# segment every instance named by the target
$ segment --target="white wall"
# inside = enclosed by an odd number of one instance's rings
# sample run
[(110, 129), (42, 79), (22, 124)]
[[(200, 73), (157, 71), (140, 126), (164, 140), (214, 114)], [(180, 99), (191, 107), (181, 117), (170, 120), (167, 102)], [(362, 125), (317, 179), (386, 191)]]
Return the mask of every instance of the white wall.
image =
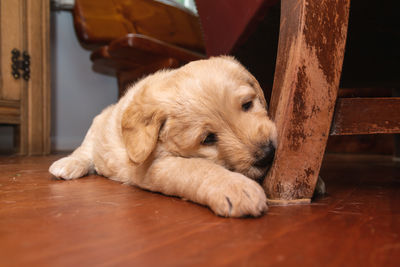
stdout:
[(108, 76), (97, 73), (92, 70), (92, 63), (89, 58), (90, 56), (90, 51), (84, 49), (80, 46), (73, 28), (73, 21), (72, 14), (67, 11), (52, 11), (51, 16), (51, 24), (52, 30), (51, 34), (52, 92), (52, 129), (51, 133), (53, 150), (72, 150), (80, 144), (94, 117), (103, 109), (107, 106), (117, 101), (117, 81), (115, 77)]

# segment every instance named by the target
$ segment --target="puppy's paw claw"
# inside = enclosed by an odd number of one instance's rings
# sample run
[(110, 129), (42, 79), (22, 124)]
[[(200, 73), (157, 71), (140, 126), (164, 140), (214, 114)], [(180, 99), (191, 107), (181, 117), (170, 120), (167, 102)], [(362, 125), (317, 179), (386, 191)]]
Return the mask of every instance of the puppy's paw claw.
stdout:
[(210, 206), (213, 211), (220, 216), (229, 217), (240, 217), (249, 215), (252, 216), (261, 216), (268, 208), (266, 202), (266, 196), (262, 187), (254, 181), (244, 176), (240, 175), (239, 179), (234, 179), (222, 186), (221, 192), (219, 192), (213, 196)]
[(89, 170), (89, 165), (86, 160), (80, 160), (80, 159), (69, 156), (69, 157), (62, 158), (51, 165), (49, 169), (49, 172), (58, 178), (69, 179), (73, 179), (81, 177), (87, 174)]

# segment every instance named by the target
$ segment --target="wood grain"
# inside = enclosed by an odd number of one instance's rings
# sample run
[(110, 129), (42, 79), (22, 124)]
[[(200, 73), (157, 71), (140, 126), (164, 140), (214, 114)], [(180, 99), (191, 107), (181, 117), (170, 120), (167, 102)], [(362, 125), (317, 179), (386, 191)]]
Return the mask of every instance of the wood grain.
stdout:
[(346, 0), (334, 1), (303, 0), (303, 1), (288, 0), (281, 2), (281, 18), (278, 51), (273, 88), (270, 105), (270, 114), (277, 124), (278, 138), (278, 144), (273, 165), (264, 182), (264, 186), (268, 199), (281, 201), (285, 204), (294, 201), (309, 202), (313, 194), (328, 137), (338, 91), (346, 38), (348, 15), (350, 2)]
[(16, 0), (14, 1), (1, 1), (0, 6), (0, 38), (1, 44), (0, 63), (0, 99), (7, 100), (20, 100), (20, 96), (24, 86), (22, 79), (16, 81), (11, 74), (12, 73), (11, 64), (11, 51), (15, 48), (22, 50), (27, 49), (24, 42), (25, 22), (24, 9), (20, 8), (25, 4), (26, 0)]
[(123, 94), (127, 85), (135, 82), (139, 78), (163, 68), (177, 67), (190, 61), (205, 58), (203, 38), (198, 17), (194, 13), (173, 1), (168, 0), (156, 1), (134, 0), (130, 1), (118, 0), (114, 1), (102, 0), (97, 1), (85, 0), (76, 0), (74, 14), (74, 22), (77, 35), (83, 44), (94, 51), (90, 57), (94, 64), (93, 69), (104, 74), (118, 75), (119, 95)]
[(103, 68), (110, 73), (113, 73), (121, 71), (132, 71), (137, 68), (141, 68), (156, 64), (160, 61), (164, 61), (171, 58), (183, 64), (193, 60), (204, 59), (205, 55), (172, 45), (150, 37), (136, 34), (129, 34), (113, 41), (108, 45), (98, 49), (91, 54), (91, 60), (93, 61), (96, 68)]
[(390, 157), (327, 155), (320, 171), (328, 187), (328, 195), (323, 198), (318, 198), (310, 205), (279, 207), (271, 207), (265, 215), (259, 218), (228, 219), (215, 216), (208, 208), (193, 203), (128, 186), (94, 175), (79, 180), (69, 181), (53, 180), (47, 170), (51, 162), (61, 156), (41, 157), (0, 157), (0, 266), (7, 266), (313, 266), (397, 266), (400, 259), (400, 186), (400, 165), (392, 162)]
[(26, 123), (28, 126), (28, 141), (26, 144), (26, 153), (30, 155), (40, 155), (50, 153), (50, 62), (50, 7), (50, 2), (41, 0), (43, 1), (28, 1), (26, 9), (27, 23), (27, 48), (31, 57), (31, 78), (27, 84)]
[(186, 62), (205, 58), (204, 54), (199, 53), (177, 46), (170, 44), (148, 36), (137, 34), (127, 34), (127, 35), (110, 43), (108, 51), (111, 57), (116, 58), (121, 58), (133, 60), (137, 62), (141, 63), (140, 58), (144, 58), (145, 63), (149, 61), (151, 57), (172, 57), (184, 62)]
[(20, 124), (20, 101), (12, 100), (0, 100), (0, 123), (13, 124)]
[(108, 45), (99, 48), (91, 54), (91, 59), (94, 64), (94, 69), (99, 72), (113, 75), (117, 75), (119, 88), (119, 96), (123, 95), (127, 86), (137, 81), (138, 79), (162, 69), (169, 68), (176, 68), (194, 60), (205, 59), (205, 55), (152, 38), (151, 37), (138, 34), (127, 34), (127, 35), (113, 41)]
[(199, 22), (197, 16), (189, 10), (181, 6), (170, 0), (159, 1), (137, 0), (132, 0), (128, 1), (118, 0), (111, 1), (107, 0), (99, 0), (95, 1), (87, 0), (75, 0), (74, 19), (75, 28), (79, 39), (85, 44), (97, 47), (105, 45), (130, 33), (145, 35), (177, 46), (200, 52), (204, 52), (204, 46)]
[[(14, 137), (20, 154), (48, 154), (50, 150), (50, 78), (49, 51), (50, 51), (49, 38), (49, 1), (42, 0), (37, 1), (15, 0), (17, 1), (0, 1), (0, 11), (1, 29), (0, 34), (1, 44), (0, 87), (0, 122), (14, 125)], [(16, 80), (11, 76), (11, 50), (18, 49), (21, 53), (26, 52), (30, 55), (30, 79), (27, 81), (21, 78)]]
[(336, 104), (335, 113), (330, 134), (333, 135), (346, 135), (369, 134), (383, 134), (400, 133), (400, 97), (383, 97), (381, 98), (339, 98)]

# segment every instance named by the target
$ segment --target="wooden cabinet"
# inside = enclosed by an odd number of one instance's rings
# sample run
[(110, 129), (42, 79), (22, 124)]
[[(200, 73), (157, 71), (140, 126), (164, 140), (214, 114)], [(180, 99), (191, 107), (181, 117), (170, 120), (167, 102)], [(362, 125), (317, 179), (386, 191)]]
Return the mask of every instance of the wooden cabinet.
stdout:
[[(15, 129), (14, 134), (15, 145), (18, 153), (28, 155), (46, 154), (50, 152), (50, 72), (49, 57), (50, 53), (49, 38), (49, 15), (50, 9), (48, 0), (0, 0), (0, 7), (0, 120), (0, 124), (6, 124), (13, 125)], [(29, 60), (25, 57), (25, 65), (29, 62), (29, 70), (18, 69), (19, 75), (13, 72), (13, 66), (22, 68), (24, 64), (23, 53), (29, 54)], [(20, 54), (19, 58), (12, 61), (12, 49), (17, 49)]]

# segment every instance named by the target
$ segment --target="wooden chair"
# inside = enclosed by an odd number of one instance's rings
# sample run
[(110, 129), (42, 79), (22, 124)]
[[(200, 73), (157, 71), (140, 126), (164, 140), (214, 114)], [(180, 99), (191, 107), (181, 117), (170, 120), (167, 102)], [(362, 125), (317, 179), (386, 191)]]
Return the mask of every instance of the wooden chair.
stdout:
[[(270, 108), (270, 114), (277, 124), (279, 138), (274, 163), (264, 182), (264, 186), (270, 203), (275, 204), (309, 203), (313, 195), (329, 135), (340, 135), (400, 133), (400, 97), (373, 98), (337, 98), (344, 55), (350, 6), (350, 0), (327, 1), (311, 0), (281, 0), (281, 10), (278, 48)], [(254, 1), (252, 8), (249, 1), (199, 1), (197, 6), (205, 35), (206, 50), (208, 55), (233, 53), (240, 39), (246, 35), (246, 31), (253, 23), (258, 14), (263, 14), (272, 1)], [(212, 24), (212, 18), (225, 17), (228, 24), (221, 22)], [(207, 12), (211, 5), (220, 7), (220, 12), (214, 11), (211, 16)], [(218, 42), (219, 39), (229, 40), (225, 43)]]
[(170, 0), (158, 1), (136, 0), (125, 1), (121, 0), (114, 1), (104, 0), (75, 0), (74, 23), (78, 38), (84, 46), (94, 51), (91, 56), (94, 69), (100, 72), (117, 76), (120, 96), (124, 93), (127, 86), (143, 76), (164, 68), (174, 68), (193, 60), (205, 58), (203, 40), (197, 15)]

